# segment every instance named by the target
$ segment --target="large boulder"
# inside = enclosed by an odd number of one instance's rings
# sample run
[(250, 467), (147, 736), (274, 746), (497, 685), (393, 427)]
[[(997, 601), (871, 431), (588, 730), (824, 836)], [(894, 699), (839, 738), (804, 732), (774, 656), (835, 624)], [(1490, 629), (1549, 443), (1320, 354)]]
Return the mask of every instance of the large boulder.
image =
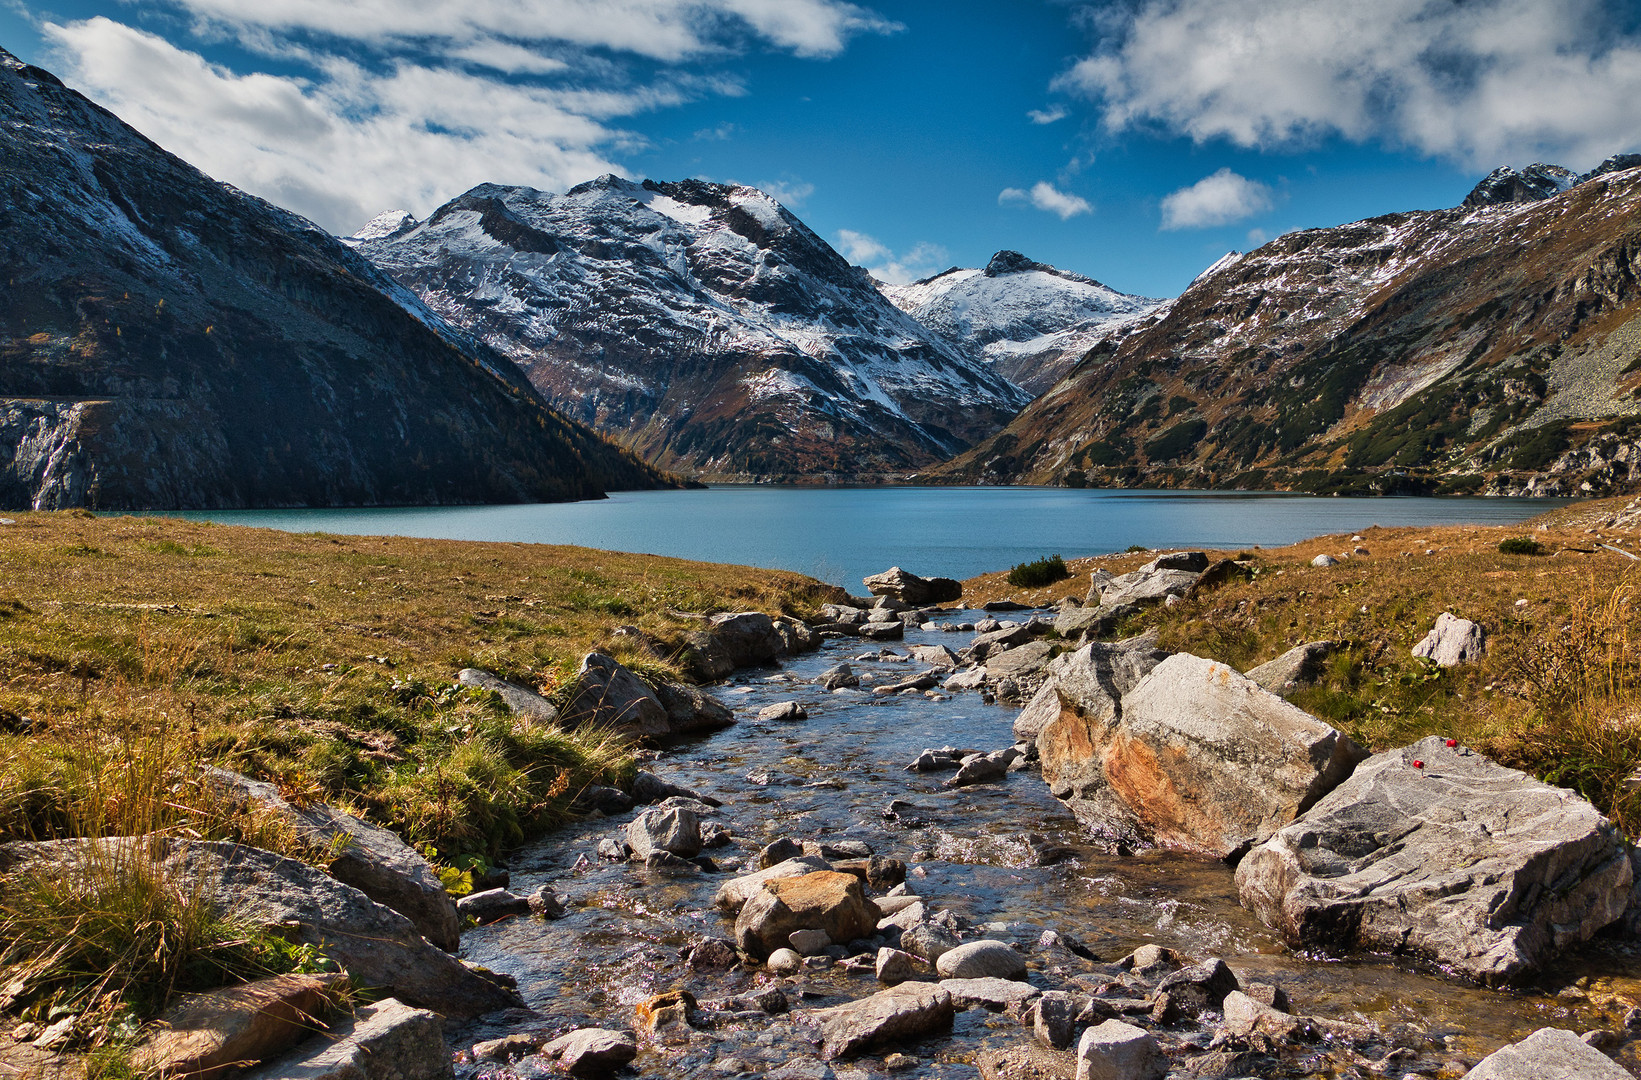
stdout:
[(788, 936), (797, 930), (822, 930), (834, 942), (842, 943), (872, 936), (882, 915), (876, 904), (865, 895), (861, 879), (852, 874), (829, 871), (818, 871), (794, 877), (781, 877), (766, 881), (762, 889), (748, 898), (737, 916), (735, 930), (738, 947), (752, 956), (763, 957), (788, 943)]
[(1187, 654), (1173, 654), (1162, 661), (1120, 700), (1120, 713), (1113, 715), (1103, 683), (1089, 688), (1089, 705), (1071, 703), (1037, 736), (1043, 775), (1056, 797), (1066, 800), (1086, 828), (1109, 842), (1134, 845), (1159, 844), (1233, 860), (1289, 823), (1344, 779), (1366, 754), (1343, 734), (1265, 690), (1223, 664)]
[(453, 900), (428, 862), (395, 834), (322, 803), (298, 807), (282, 797), (275, 786), (209, 765), (203, 772), (203, 781), (217, 796), (235, 803), (250, 805), (285, 822), (302, 839), (318, 849), (331, 852), (326, 866), (332, 876), (409, 918), (426, 939), (445, 951), (455, 951), (459, 945), (460, 920)]
[(1322, 676), (1326, 660), (1337, 649), (1337, 642), (1323, 640), (1301, 644), (1270, 661), (1250, 669), (1245, 673), (1248, 678), (1270, 692), (1285, 697), (1296, 690), (1315, 684)]
[(715, 615), (710, 619), (707, 632), (722, 646), (737, 668), (766, 665), (787, 654), (787, 639), (777, 627), (773, 617), (760, 612), (740, 612)]
[(984, 663), (988, 680), (994, 682), (1006, 678), (1022, 679), (1036, 674), (1047, 667), (1053, 655), (1054, 646), (1045, 641), (1037, 640), (1028, 642), (1005, 651), (989, 653)]
[(1559, 950), (1584, 941), (1625, 914), (1634, 875), (1624, 840), (1596, 809), (1571, 791), (1550, 786), (1434, 736), (1407, 747), (1380, 754), (1359, 765), (1348, 780), (1243, 860), (1235, 875), (1242, 903), (1297, 946), (1340, 953), (1359, 948), (1425, 955), (1473, 979), (1492, 985), (1516, 981), (1540, 967)]
[(733, 712), (720, 700), (713, 695), (699, 688), (671, 682), (659, 682), (654, 689), (655, 696), (666, 712), (668, 733), (672, 735), (682, 735), (713, 731), (732, 725), (735, 721)]
[(950, 993), (931, 983), (907, 981), (871, 996), (834, 1007), (815, 1011), (810, 1017), (820, 1025), (823, 1038), (823, 1055), (829, 1059), (852, 1056), (874, 1045), (886, 1044), (901, 1047), (923, 1036), (951, 1029), (955, 1011)]
[(556, 726), (559, 721), (559, 712), (551, 702), (535, 691), (503, 679), (489, 672), (472, 668), (464, 668), (458, 672), (457, 681), (460, 685), (492, 692), (498, 695), (511, 713), (539, 726)]
[(1188, 570), (1164, 568), (1149, 564), (1138, 570), (1114, 577), (1099, 587), (1099, 603), (1101, 608), (1108, 609), (1127, 604), (1146, 606), (1164, 602), (1168, 596), (1186, 596), (1201, 574)]
[(1013, 728), (1016, 741), (1032, 741), (1066, 709), (1077, 711), (1092, 722), (1112, 722), (1121, 715), (1121, 697), (1130, 691), (1169, 654), (1158, 648), (1155, 633), (1150, 633), (1113, 643), (1092, 642), (1073, 652), (1060, 655), (1049, 663), (1047, 682), (1016, 720)]
[(912, 606), (946, 603), (960, 600), (962, 596), (961, 582), (947, 578), (922, 578), (896, 566), (882, 573), (864, 578), (863, 582), (873, 596), (887, 596)]
[[(423, 939), (409, 919), (311, 866), (270, 852), (226, 842), (201, 842), (145, 837), (0, 844), (0, 877), (24, 879), (37, 876), (72, 881), (92, 880), (93, 859), (103, 865), (117, 861), (133, 865), (144, 863), (189, 895), (196, 890), (221, 912), (253, 927), (276, 928), (296, 944), (313, 945), (363, 984), (386, 991), (413, 1005), (462, 1019), (521, 1004), (516, 995), (476, 973)], [(19, 887), (16, 880), (0, 882), (0, 887)]]
[(679, 807), (649, 809), (640, 814), (625, 829), (625, 839), (635, 859), (641, 861), (655, 851), (664, 851), (686, 858), (692, 858), (701, 852), (703, 843), (698, 816), (691, 810)]
[(578, 674), (576, 694), (564, 714), (565, 722), (573, 726), (595, 724), (614, 728), (627, 738), (634, 740), (661, 737), (671, 733), (667, 709), (648, 685), (613, 658), (603, 653), (593, 652), (585, 656)]
[(361, 1007), (350, 1017), (308, 1040), (286, 1057), (240, 1076), (242, 1080), (450, 1080), (454, 1075), (449, 1048), (445, 1042), (442, 1018), (430, 1011), (413, 1008), (392, 998)]
[(1547, 1027), (1538, 1030), (1519, 1042), (1507, 1045), (1485, 1058), (1465, 1075), (1466, 1080), (1631, 1080), (1632, 1074), (1586, 1042), (1572, 1031)]
[(1486, 651), (1485, 630), (1477, 623), (1443, 611), (1431, 630), (1412, 650), (1413, 656), (1430, 660), (1439, 666), (1448, 667), (1479, 661)]
[(196, 1080), (217, 1080), (236, 1071), (243, 1062), (258, 1062), (284, 1053), (313, 1034), (335, 1006), (347, 977), (286, 974), (188, 996), (167, 1011), (131, 1055), (131, 1063), (141, 1074), (153, 1073), (164, 1076), (186, 1076)]

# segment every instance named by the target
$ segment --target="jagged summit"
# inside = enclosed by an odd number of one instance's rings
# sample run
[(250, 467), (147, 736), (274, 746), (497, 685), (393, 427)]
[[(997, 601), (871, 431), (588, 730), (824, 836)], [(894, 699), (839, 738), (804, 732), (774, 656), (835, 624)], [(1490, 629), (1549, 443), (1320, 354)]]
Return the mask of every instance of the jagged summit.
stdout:
[(341, 239), (346, 243), (355, 244), (360, 242), (388, 237), (408, 230), (419, 223), (409, 211), (398, 209), (384, 212), (373, 218), (352, 235)]
[(1095, 344), (1125, 329), (1156, 308), (1161, 301), (1123, 294), (1093, 279), (1035, 261), (1017, 251), (998, 251), (983, 269), (953, 268), (905, 286), (879, 284), (880, 290), (909, 315), (941, 335), (972, 359), (985, 363), (1035, 395), (1053, 385)]
[(1594, 169), (1582, 175), (1559, 165), (1535, 163), (1520, 171), (1508, 166), (1498, 167), (1473, 188), (1461, 205), (1466, 208), (1532, 203), (1556, 196), (1596, 177), (1641, 166), (1641, 154), (1617, 154), (1609, 157)]
[(551, 401), (664, 465), (707, 478), (880, 477), (931, 464), (996, 431), (1030, 396), (986, 365), (976, 363), (888, 302), (870, 281), (771, 196), (755, 188), (696, 180), (638, 182), (607, 174), (558, 194), (496, 184), (480, 185), (440, 208), (419, 226), (358, 244), (359, 249), (445, 317), (510, 356)]

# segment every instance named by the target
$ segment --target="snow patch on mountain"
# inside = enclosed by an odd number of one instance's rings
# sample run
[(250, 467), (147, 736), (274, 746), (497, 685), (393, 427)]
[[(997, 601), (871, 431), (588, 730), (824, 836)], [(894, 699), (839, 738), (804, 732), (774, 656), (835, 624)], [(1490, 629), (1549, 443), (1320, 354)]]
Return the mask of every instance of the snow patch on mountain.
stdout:
[(907, 285), (878, 284), (881, 292), (916, 321), (944, 336), (971, 358), (986, 363), (1020, 385), (1039, 393), (1051, 386), (1095, 344), (1125, 330), (1157, 308), (1161, 300), (1120, 293), (1095, 280), (1032, 261), (1013, 251), (998, 252), (985, 269), (955, 268)]

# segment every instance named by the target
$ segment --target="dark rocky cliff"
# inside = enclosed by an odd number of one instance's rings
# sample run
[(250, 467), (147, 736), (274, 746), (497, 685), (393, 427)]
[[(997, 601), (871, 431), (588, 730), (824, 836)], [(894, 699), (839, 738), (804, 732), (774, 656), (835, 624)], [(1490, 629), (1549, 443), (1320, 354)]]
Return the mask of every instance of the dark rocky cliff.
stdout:
[(160, 508), (496, 502), (596, 498), (606, 489), (662, 486), (668, 478), (547, 408), (507, 361), (450, 328), (363, 259), (307, 221), (211, 179), (160, 148), (50, 75), (0, 51), (0, 352), (0, 506)]

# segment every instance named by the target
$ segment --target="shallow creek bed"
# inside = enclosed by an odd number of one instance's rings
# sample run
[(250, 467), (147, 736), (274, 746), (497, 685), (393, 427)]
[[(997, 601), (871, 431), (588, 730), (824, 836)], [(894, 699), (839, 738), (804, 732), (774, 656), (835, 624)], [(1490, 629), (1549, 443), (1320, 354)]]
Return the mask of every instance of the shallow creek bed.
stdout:
[[(950, 1033), (876, 1048), (850, 1060), (822, 1061), (817, 1030), (804, 1015), (881, 991), (872, 969), (814, 959), (796, 975), (778, 976), (759, 966), (712, 970), (688, 965), (688, 951), (705, 938), (734, 938), (733, 920), (712, 906), (715, 892), (731, 875), (757, 869), (757, 850), (782, 836), (807, 845), (857, 841), (908, 866), (907, 890), (923, 898), (930, 913), (952, 911), (965, 941), (985, 937), (1016, 945), (1038, 990), (1082, 990), (1068, 981), (1067, 950), (1042, 947), (1045, 930), (1077, 943), (1094, 961), (1071, 955), (1073, 974), (1093, 979), (1140, 945), (1165, 945), (1194, 960), (1223, 959), (1245, 984), (1270, 983), (1286, 991), (1294, 1013), (1372, 1026), (1371, 1039), (1320, 1038), (1304, 1054), (1268, 1060), (1266, 1076), (1456, 1076), (1489, 1052), (1545, 1026), (1623, 1031), (1626, 1012), (1641, 995), (1634, 946), (1607, 941), (1582, 951), (1528, 991), (1486, 991), (1427, 968), (1385, 958), (1333, 959), (1295, 955), (1238, 904), (1231, 866), (1158, 850), (1120, 857), (1087, 845), (1073, 817), (1051, 796), (1033, 767), (1011, 772), (1001, 781), (952, 790), (940, 786), (951, 774), (904, 771), (923, 748), (949, 745), (989, 752), (1010, 745), (1017, 708), (984, 703), (978, 694), (873, 696), (865, 679), (891, 684), (925, 670), (905, 655), (912, 644), (966, 644), (966, 636), (912, 629), (889, 648), (900, 660), (879, 658), (880, 644), (851, 638), (829, 640), (820, 651), (773, 668), (745, 672), (714, 691), (736, 710), (737, 726), (667, 750), (648, 766), (666, 779), (723, 801), (707, 821), (729, 828), (731, 844), (706, 850), (720, 872), (661, 872), (599, 859), (598, 845), (640, 812), (580, 822), (514, 856), (511, 888), (524, 894), (545, 883), (569, 899), (569, 916), (555, 922), (522, 916), (467, 931), (461, 956), (513, 977), (530, 1009), (450, 1031), (457, 1049), (522, 1031), (553, 1035), (584, 1026), (638, 1030), (640, 1053), (624, 1076), (705, 1077), (745, 1074), (778, 1077), (973, 1077), (981, 1052), (1025, 1045), (1033, 1035), (1015, 1014), (975, 1006), (958, 1012)], [(634, 1007), (667, 990), (686, 989), (703, 1002), (781, 987), (791, 1011), (766, 1015), (754, 1009), (644, 1031)], [(1208, 1045), (1212, 1024), (1155, 1024), (1140, 1018), (1172, 1055), (1177, 1071)], [(458, 1060), (458, 1076), (503, 1078), (551, 1075), (547, 1061), (530, 1055), (510, 1063)], [(864, 678), (861, 689), (829, 692), (811, 681), (840, 661)], [(756, 721), (760, 708), (793, 699), (807, 708), (806, 721)], [(1617, 1057), (1634, 1072), (1640, 1063), (1631, 1043)], [(952, 612), (948, 620), (978, 620), (981, 613)]]

